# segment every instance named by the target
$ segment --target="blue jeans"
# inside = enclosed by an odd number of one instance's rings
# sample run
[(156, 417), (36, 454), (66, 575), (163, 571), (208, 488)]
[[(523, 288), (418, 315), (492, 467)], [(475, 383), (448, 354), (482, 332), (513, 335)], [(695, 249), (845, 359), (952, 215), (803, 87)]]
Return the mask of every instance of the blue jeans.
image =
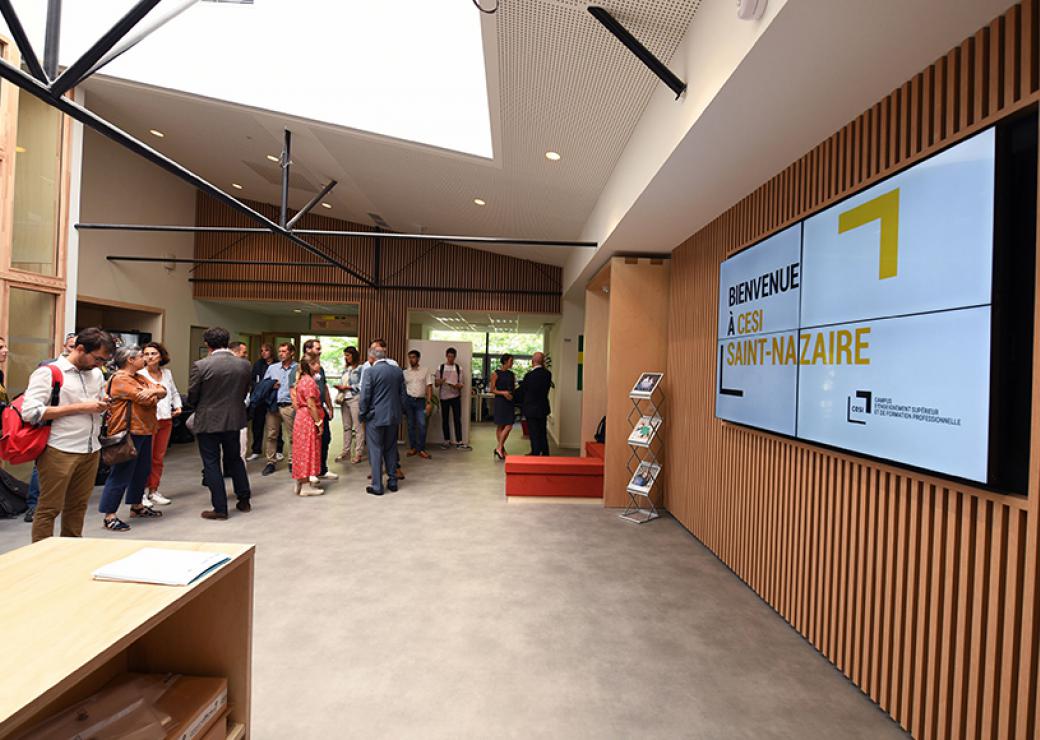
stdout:
[(404, 409), (407, 421), (409, 447), (417, 452), (426, 450), (427, 418), (425, 412), (426, 401), (425, 397), (417, 398), (409, 396)]
[(30, 481), (26, 502), (27, 506), (31, 509), (35, 509), (38, 502), (40, 491), (40, 487), (38, 471), (35, 465), (34, 465)]
[(99, 511), (104, 514), (112, 514), (117, 512), (122, 501), (124, 492), (126, 493), (126, 503), (132, 506), (141, 505), (144, 491), (151, 468), (151, 457), (152, 437), (148, 435), (131, 435), (137, 454), (135, 458), (112, 467), (103, 489), (99, 507)]

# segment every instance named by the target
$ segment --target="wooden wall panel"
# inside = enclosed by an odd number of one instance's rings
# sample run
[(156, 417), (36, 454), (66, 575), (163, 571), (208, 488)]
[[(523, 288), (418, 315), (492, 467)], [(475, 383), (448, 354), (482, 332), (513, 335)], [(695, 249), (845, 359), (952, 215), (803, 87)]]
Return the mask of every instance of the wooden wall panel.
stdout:
[[(363, 342), (379, 337), (387, 340), (391, 356), (403, 357), (407, 341), (407, 316), (409, 309), (522, 312), (556, 314), (561, 310), (562, 268), (445, 243), (410, 240), (381, 240), (379, 282), (386, 286), (435, 286), (444, 290), (407, 290), (385, 287), (378, 290), (358, 286), (358, 281), (347, 273), (329, 265), (283, 238), (269, 233), (244, 235), (204, 233), (196, 235), (195, 257), (284, 262), (313, 262), (313, 266), (198, 265), (194, 272), (194, 298), (360, 304), (360, 337)], [(370, 278), (376, 273), (374, 239), (307, 236), (311, 243)], [(256, 226), (249, 220), (201, 193), (197, 197), (196, 224), (206, 226)], [(309, 213), (301, 221), (298, 228), (373, 231), (371, 227)], [(249, 202), (252, 207), (277, 221), (278, 208), (268, 204)]]
[(671, 269), (668, 375), (691, 380), (671, 385), (669, 414), (685, 423), (667, 425), (668, 449), (684, 451), (671, 456), (666, 503), (669, 511), (865, 693), (917, 738), (1037, 738), (1040, 591), (1038, 587), (1040, 456), (1040, 308), (1035, 339), (1031, 482), (1025, 496), (998, 494), (718, 421), (713, 415), (716, 362), (716, 316), (719, 264), (726, 256), (1038, 100), (1038, 1), (1027, 0), (991, 22), (676, 248)]

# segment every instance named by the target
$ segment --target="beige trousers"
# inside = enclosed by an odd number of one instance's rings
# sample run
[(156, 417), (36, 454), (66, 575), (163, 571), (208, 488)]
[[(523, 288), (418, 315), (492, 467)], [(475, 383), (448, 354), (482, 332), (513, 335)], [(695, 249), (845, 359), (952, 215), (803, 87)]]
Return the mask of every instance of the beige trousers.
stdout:
[(360, 419), (360, 399), (356, 396), (342, 404), (343, 446), (342, 455), (352, 460), (360, 458), (364, 451), (365, 442), (363, 425)]
[(292, 406), (277, 407), (277, 411), (268, 412), (265, 422), (265, 454), (268, 462), (274, 464), (276, 460), (278, 429), (281, 424), (283, 436), (285, 455), (291, 464), (292, 458), (292, 442), (293, 426), (295, 414)]
[(89, 453), (70, 453), (47, 447), (36, 461), (40, 484), (40, 493), (32, 527), (32, 541), (35, 542), (54, 535), (54, 520), (61, 514), (61, 537), (81, 537), (85, 515), (100, 461), (100, 451)]

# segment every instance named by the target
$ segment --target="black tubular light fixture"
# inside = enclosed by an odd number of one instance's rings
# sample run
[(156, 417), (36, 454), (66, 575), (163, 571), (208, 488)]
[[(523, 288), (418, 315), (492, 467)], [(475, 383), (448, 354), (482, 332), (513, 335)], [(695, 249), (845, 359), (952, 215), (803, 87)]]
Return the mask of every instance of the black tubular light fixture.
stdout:
[(591, 5), (586, 8), (590, 14), (598, 21), (642, 62), (673, 91), (678, 99), (686, 89), (687, 85), (651, 52), (630, 32), (602, 6)]

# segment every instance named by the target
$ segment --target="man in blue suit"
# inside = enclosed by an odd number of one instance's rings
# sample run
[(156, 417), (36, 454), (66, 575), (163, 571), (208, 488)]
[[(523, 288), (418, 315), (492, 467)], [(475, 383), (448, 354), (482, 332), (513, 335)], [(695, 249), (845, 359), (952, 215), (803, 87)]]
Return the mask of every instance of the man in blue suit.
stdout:
[(392, 493), (398, 490), (397, 480), (398, 459), (397, 438), (406, 398), (406, 392), (403, 372), (399, 367), (388, 362), (385, 347), (374, 342), (370, 352), (376, 361), (365, 373), (360, 395), (360, 418), (366, 422), (366, 439), (371, 469), (372, 484), (365, 489), (372, 495), (383, 495), (382, 474), (384, 465), (388, 475), (387, 487)]

